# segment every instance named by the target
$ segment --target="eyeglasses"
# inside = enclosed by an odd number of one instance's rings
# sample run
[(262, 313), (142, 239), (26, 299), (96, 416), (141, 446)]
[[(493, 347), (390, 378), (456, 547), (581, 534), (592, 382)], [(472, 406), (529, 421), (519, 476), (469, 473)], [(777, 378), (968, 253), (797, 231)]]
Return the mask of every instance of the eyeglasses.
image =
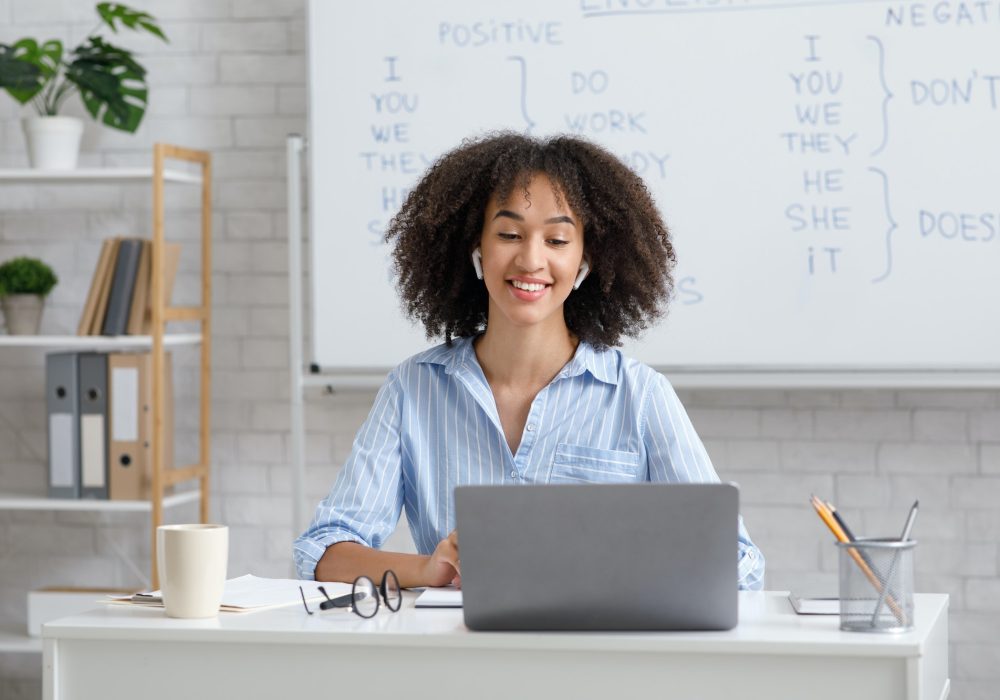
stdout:
[[(326, 599), (319, 604), (319, 610), (324, 611), (335, 609), (348, 609), (364, 619), (373, 617), (379, 610), (380, 598), (391, 612), (396, 612), (401, 608), (402, 594), (397, 575), (392, 571), (386, 569), (378, 586), (367, 576), (359, 576), (353, 583), (351, 593), (331, 599), (322, 585), (317, 587)], [(305, 611), (310, 615), (315, 614), (308, 606), (303, 589), (300, 585), (300, 593)]]

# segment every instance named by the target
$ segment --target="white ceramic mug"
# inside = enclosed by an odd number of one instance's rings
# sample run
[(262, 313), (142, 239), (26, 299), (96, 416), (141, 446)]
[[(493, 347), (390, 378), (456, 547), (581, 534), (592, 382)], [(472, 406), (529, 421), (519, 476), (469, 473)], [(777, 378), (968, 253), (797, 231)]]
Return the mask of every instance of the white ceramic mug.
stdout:
[(203, 524), (160, 525), (157, 529), (157, 562), (162, 595), (167, 616), (179, 618), (200, 618), (213, 617), (218, 614), (226, 578), (228, 558), (228, 527), (223, 525)]

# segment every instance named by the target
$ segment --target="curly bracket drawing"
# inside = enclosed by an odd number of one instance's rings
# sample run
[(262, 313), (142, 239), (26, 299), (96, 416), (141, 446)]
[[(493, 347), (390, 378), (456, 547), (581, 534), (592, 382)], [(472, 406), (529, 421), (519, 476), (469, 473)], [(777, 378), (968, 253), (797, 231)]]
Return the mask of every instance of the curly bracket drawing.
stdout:
[(883, 199), (885, 212), (889, 225), (885, 235), (886, 240), (885, 244), (886, 250), (886, 267), (884, 272), (879, 276), (872, 279), (873, 283), (883, 282), (889, 276), (892, 270), (892, 234), (898, 227), (891, 213), (889, 202), (889, 193), (888, 178), (885, 172), (875, 167), (869, 167), (869, 170), (881, 176), (883, 185)]
[(527, 68), (525, 59), (521, 56), (509, 56), (508, 59), (519, 63), (520, 67), (521, 81), (521, 97), (520, 102), (522, 115), (527, 125), (525, 131), (530, 134), (536, 123), (528, 116), (526, 104), (526, 94)]
[(875, 43), (879, 51), (879, 77), (884, 93), (884, 97), (882, 103), (882, 116), (883, 136), (881, 144), (869, 154), (874, 156), (879, 154), (886, 147), (888, 139), (888, 115), (887, 111), (888, 103), (893, 97), (893, 93), (889, 89), (885, 77), (885, 52), (884, 47), (880, 39), (874, 36), (868, 36), (867, 38)]

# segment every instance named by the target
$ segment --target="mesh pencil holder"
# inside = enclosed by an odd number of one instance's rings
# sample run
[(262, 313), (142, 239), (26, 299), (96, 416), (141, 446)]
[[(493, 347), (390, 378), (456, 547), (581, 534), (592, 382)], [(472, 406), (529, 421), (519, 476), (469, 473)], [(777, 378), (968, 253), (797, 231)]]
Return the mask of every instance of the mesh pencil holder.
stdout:
[(888, 633), (909, 631), (913, 627), (914, 553), (917, 542), (913, 540), (902, 541), (889, 539), (860, 538), (852, 542), (836, 542), (840, 550), (839, 569), (840, 629), (850, 631)]

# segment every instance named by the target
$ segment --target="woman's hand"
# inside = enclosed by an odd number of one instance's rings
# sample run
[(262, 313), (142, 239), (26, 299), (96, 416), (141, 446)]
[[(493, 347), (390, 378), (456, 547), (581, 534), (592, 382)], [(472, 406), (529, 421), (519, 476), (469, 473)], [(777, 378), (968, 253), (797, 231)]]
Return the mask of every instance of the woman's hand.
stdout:
[(446, 538), (440, 541), (424, 567), (424, 578), (427, 586), (439, 587), (451, 584), (461, 587), (461, 577), (457, 530), (453, 530)]

